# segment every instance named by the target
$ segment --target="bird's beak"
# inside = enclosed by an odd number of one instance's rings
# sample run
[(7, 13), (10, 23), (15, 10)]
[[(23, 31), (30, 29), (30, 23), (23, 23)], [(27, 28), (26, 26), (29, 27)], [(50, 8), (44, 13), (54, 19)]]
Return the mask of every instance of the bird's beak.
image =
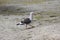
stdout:
[(39, 15), (41, 13), (33, 13), (33, 15), (37, 15), (38, 14)]
[(37, 13), (32, 14), (35, 15), (37, 15)]

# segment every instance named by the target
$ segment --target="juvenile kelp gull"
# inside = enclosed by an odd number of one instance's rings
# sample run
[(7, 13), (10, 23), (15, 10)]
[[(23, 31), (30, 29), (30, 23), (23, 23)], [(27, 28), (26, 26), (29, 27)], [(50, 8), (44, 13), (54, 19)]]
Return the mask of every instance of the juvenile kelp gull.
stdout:
[(26, 29), (27, 27), (27, 25), (31, 23), (32, 21), (34, 12), (30, 12), (30, 13), (29, 17), (25, 18), (24, 20), (17, 24), (18, 25), (22, 25), (26, 24)]

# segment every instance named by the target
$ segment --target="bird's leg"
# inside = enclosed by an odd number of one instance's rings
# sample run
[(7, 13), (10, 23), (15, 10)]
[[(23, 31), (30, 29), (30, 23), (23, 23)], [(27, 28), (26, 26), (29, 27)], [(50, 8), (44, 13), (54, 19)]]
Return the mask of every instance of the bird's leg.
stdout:
[(27, 28), (27, 23), (26, 25), (26, 30)]

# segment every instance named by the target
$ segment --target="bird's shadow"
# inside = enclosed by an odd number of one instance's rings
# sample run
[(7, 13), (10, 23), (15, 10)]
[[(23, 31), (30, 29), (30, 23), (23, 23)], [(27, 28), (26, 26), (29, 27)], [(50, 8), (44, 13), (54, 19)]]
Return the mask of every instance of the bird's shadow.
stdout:
[(25, 29), (31, 29), (36, 27), (34, 26), (30, 27)]

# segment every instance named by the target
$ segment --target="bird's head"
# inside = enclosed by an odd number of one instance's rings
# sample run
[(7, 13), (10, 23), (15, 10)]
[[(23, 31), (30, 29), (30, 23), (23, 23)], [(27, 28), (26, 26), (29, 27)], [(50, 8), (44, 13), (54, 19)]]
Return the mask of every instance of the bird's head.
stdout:
[(34, 14), (34, 12), (30, 12), (30, 15)]
[(37, 13), (35, 12), (30, 12), (30, 15), (37, 15)]

